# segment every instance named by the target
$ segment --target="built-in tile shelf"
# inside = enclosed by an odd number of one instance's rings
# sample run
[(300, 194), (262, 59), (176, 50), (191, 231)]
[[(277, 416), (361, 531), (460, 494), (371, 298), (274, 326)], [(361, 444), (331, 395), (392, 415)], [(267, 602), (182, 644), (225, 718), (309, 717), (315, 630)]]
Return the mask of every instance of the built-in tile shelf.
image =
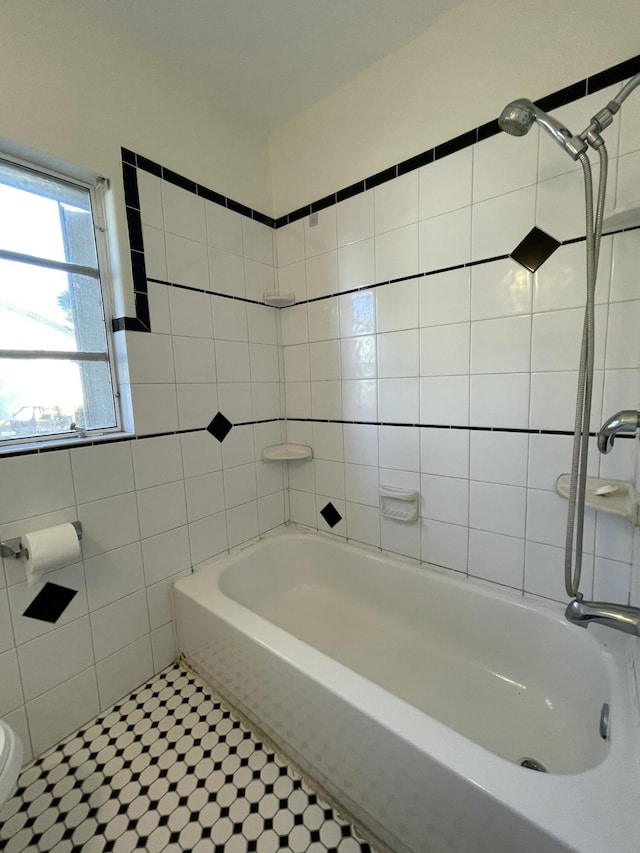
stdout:
[(269, 446), (262, 449), (262, 460), (266, 462), (303, 460), (306, 461), (313, 459), (313, 452), (310, 446), (288, 443)]
[(632, 205), (614, 209), (609, 214), (604, 217), (603, 224), (603, 231), (605, 233), (622, 229), (627, 229), (640, 226), (640, 200)]
[(273, 307), (281, 308), (290, 306), (295, 303), (295, 294), (293, 293), (276, 294), (272, 293), (263, 293), (263, 300), (266, 305)]
[[(587, 477), (585, 499), (585, 505), (596, 509), (601, 512), (612, 514), (625, 518), (634, 526), (638, 526), (638, 501), (636, 492), (633, 484), (626, 481), (591, 477)], [(570, 488), (570, 474), (562, 474), (556, 482), (556, 489), (559, 495), (568, 499)]]

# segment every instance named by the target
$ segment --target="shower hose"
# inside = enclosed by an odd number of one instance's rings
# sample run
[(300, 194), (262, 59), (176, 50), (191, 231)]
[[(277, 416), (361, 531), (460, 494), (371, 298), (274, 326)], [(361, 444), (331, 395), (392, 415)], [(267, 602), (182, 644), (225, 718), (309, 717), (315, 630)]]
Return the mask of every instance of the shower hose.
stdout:
[[(607, 181), (608, 159), (606, 148), (603, 141), (598, 148), (600, 163), (599, 184), (595, 212), (593, 206), (593, 183), (590, 161), (584, 152), (579, 155), (584, 177), (586, 224), (586, 302), (579, 369), (571, 472), (565, 548), (565, 586), (568, 597), (581, 598), (579, 591), (582, 565), (584, 517), (593, 380), (595, 332), (595, 292)], [(575, 537), (575, 561), (574, 556), (574, 533)]]

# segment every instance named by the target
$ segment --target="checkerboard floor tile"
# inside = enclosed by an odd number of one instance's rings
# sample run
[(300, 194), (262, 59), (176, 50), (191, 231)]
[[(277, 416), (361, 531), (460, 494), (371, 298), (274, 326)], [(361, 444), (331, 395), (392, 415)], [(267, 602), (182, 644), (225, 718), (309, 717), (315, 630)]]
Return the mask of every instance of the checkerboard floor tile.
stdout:
[(357, 836), (354, 829), (265, 744), (261, 742), (219, 702), (215, 694), (182, 665), (175, 664), (26, 767), (20, 776), (17, 791), (0, 812), (0, 848), (7, 853), (94, 853), (144, 851), (151, 853), (190, 851), (194, 853), (274, 853), (279, 850), (304, 853), (373, 851), (372, 847)]

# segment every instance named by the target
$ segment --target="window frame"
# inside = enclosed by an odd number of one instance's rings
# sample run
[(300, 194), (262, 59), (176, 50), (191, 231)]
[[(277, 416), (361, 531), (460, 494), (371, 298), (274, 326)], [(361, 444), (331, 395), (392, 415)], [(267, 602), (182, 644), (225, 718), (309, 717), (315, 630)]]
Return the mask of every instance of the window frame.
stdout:
[[(106, 441), (124, 437), (122, 402), (116, 369), (116, 351), (112, 323), (114, 314), (113, 271), (111, 260), (112, 247), (109, 234), (106, 195), (110, 190), (110, 182), (108, 178), (66, 164), (62, 166), (45, 156), (38, 156), (37, 152), (22, 153), (12, 144), (0, 139), (0, 161), (29, 170), (44, 177), (63, 182), (88, 191), (97, 259), (97, 278), (100, 289), (106, 345), (106, 358), (92, 360), (106, 361), (109, 373), (115, 420), (114, 426), (89, 429), (84, 428), (59, 432), (21, 437), (0, 438), (0, 456), (28, 451), (50, 449), (102, 440)], [(52, 358), (65, 362), (79, 361), (76, 351), (70, 351), (68, 356), (62, 351), (56, 355), (51, 355), (50, 351), (24, 350), (28, 357), (34, 360)], [(82, 274), (80, 265), (71, 263), (56, 265), (55, 261), (41, 265), (46, 268), (72, 273), (75, 266)], [(0, 344), (0, 361), (9, 360), (1, 354), (15, 351), (2, 348)], [(38, 256), (22, 255), (23, 258), (32, 257), (37, 267)], [(4, 259), (11, 260), (10, 253), (7, 249)], [(16, 261), (25, 263), (17, 253)], [(38, 356), (43, 351), (46, 355)]]

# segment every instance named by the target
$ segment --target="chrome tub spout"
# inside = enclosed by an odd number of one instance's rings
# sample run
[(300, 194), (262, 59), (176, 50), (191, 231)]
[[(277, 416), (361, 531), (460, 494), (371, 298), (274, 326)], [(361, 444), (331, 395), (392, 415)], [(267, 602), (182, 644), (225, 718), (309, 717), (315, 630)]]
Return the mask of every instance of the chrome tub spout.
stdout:
[(616, 630), (635, 635), (640, 637), (640, 608), (606, 602), (590, 601), (584, 601), (580, 593), (568, 605), (564, 615), (569, 622), (587, 628), (591, 622), (600, 623)]
[(598, 434), (597, 441), (598, 448), (601, 453), (605, 454), (610, 452), (613, 446), (616, 435), (620, 433), (631, 434), (635, 434), (640, 426), (640, 412), (633, 410), (622, 410), (610, 417), (602, 426)]

